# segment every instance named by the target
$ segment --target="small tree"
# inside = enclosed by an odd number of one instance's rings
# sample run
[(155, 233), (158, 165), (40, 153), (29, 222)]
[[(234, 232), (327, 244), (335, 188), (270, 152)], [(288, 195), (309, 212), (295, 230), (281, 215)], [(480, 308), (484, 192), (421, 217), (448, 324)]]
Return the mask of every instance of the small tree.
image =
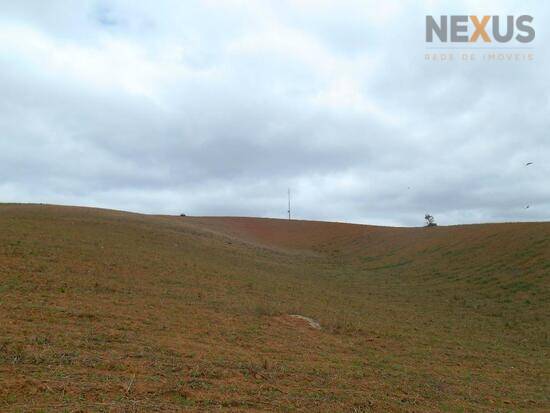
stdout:
[(426, 214), (424, 219), (426, 220), (426, 226), (429, 227), (437, 226), (437, 225), (433, 216), (429, 214)]

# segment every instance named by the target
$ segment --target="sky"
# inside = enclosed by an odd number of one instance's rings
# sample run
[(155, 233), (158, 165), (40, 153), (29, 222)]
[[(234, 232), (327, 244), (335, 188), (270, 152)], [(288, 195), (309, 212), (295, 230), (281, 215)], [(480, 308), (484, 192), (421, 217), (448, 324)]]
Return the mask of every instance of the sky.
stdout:
[[(534, 1), (443, 1), (207, 0), (199, 1), (65, 0), (0, 0), (0, 201), (92, 206), (156, 214), (286, 217), (288, 187), (291, 191), (294, 218), (403, 226), (422, 226), (425, 213), (431, 213), (440, 225), (511, 221), (550, 220), (550, 62), (548, 25), (550, 5)], [(432, 61), (425, 54), (461, 54), (455, 50), (429, 49), (425, 39), (425, 15), (452, 15), (532, 15), (535, 41), (516, 50), (471, 49), (477, 60)], [(482, 60), (489, 53), (533, 54), (533, 60), (506, 61)]]

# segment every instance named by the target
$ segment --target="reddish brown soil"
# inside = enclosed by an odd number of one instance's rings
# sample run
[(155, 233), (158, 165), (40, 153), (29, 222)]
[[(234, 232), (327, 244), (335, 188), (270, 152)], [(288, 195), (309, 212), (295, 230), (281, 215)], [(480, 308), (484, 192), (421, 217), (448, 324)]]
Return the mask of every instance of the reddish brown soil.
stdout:
[[(213, 218), (150, 216), (98, 209), (36, 205), (0, 205), (0, 411), (233, 411), (460, 412), (550, 411), (549, 384), (550, 223), (496, 224), (430, 228), (391, 228), (331, 223), (248, 218)], [(300, 314), (319, 321), (323, 330), (315, 330), (291, 314)]]

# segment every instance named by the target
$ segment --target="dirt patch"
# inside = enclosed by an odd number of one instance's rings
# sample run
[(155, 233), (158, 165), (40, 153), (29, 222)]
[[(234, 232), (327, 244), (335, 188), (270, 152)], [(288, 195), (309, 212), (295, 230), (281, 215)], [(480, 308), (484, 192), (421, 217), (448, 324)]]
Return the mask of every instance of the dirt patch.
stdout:
[(311, 318), (301, 315), (295, 314), (290, 315), (284, 315), (277, 318), (280, 322), (288, 326), (296, 328), (306, 328), (310, 329), (321, 330), (320, 324), (315, 320)]
[(296, 319), (302, 320), (307, 323), (310, 327), (318, 330), (322, 330), (321, 329), (320, 323), (315, 320), (311, 318), (300, 315), (298, 315), (294, 314), (289, 316)]

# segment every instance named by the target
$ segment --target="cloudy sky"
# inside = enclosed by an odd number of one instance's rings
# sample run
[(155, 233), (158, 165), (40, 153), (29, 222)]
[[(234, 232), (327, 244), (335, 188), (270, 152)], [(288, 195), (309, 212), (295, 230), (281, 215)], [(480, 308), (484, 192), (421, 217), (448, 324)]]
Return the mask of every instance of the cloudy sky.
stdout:
[[(151, 213), (285, 217), (287, 188), (291, 187), (295, 217), (390, 225), (421, 225), (427, 211), (441, 224), (550, 220), (550, 36), (548, 32), (550, 5), (533, 1), (443, 1), (205, 0), (201, 1), (65, 0), (0, 0), (0, 202), (33, 202), (95, 206)], [(476, 50), (477, 61), (427, 61), (424, 54), (449, 51), (425, 48), (425, 18), (426, 14), (533, 15), (536, 38), (527, 49), (492, 52), (534, 54), (533, 61), (483, 61), (486, 50)]]

